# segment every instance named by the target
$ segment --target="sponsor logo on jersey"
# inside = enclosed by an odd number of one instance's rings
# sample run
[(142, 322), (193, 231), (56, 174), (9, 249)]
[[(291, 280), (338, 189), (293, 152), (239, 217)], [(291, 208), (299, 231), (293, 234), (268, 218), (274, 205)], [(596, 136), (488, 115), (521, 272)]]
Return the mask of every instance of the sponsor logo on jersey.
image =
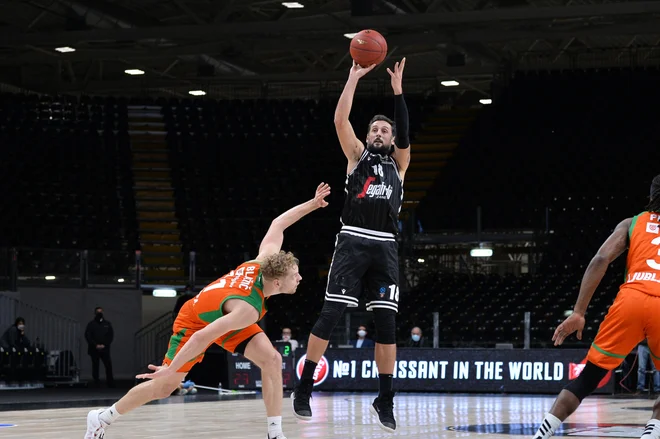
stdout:
[(387, 185), (383, 183), (375, 184), (374, 183), (376, 179), (375, 177), (368, 177), (364, 185), (361, 193), (357, 195), (357, 198), (365, 198), (390, 199), (393, 191), (392, 185)]
[[(322, 356), (316, 367), (313, 377), (314, 381), (314, 386), (322, 384), (327, 378), (329, 374), (329, 364), (325, 356)], [(296, 372), (299, 380), (301, 378), (303, 372), (306, 355), (303, 355), (298, 362), (296, 368)]]
[(650, 233), (659, 234), (660, 234), (660, 224), (648, 222), (646, 226), (646, 232)]
[[(591, 437), (634, 438), (639, 438), (644, 432), (644, 424), (638, 424), (596, 423), (563, 423), (553, 435), (558, 436)], [(503, 435), (515, 435), (531, 437), (537, 432), (541, 419), (534, 423), (491, 424), (452, 426), (446, 428), (449, 430), (459, 432), (481, 433)]]

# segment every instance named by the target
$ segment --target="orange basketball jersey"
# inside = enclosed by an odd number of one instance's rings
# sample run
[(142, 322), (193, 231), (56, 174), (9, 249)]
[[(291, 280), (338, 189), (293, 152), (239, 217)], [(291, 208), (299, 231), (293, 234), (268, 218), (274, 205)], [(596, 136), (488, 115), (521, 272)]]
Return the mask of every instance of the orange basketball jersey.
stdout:
[(208, 285), (191, 301), (194, 314), (203, 322), (209, 324), (221, 317), (223, 313), (222, 308), (224, 303), (230, 299), (238, 299), (246, 301), (259, 312), (259, 321), (263, 318), (267, 310), (265, 298), (263, 292), (263, 281), (259, 261), (249, 261), (240, 265), (229, 273)]
[(633, 288), (644, 293), (655, 296), (660, 296), (660, 216), (656, 213), (643, 212), (633, 218), (629, 231), (629, 250), (627, 260), (626, 278), (623, 287)]

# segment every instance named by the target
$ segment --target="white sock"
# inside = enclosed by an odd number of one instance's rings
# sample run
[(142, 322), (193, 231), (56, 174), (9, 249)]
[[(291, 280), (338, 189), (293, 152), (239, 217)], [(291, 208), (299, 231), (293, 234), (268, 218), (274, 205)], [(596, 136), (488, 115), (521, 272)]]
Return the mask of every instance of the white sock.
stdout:
[(116, 405), (113, 405), (113, 406), (105, 410), (99, 415), (99, 419), (105, 423), (109, 425), (114, 421), (120, 417), (121, 415), (116, 408)]
[(647, 424), (645, 428), (644, 432), (641, 437), (643, 439), (660, 439), (660, 420), (656, 419), (651, 419)]
[(282, 434), (282, 426), (281, 424), (282, 420), (282, 416), (274, 416), (272, 417), (267, 417), (268, 429), (269, 438), (276, 438), (277, 436)]
[(534, 439), (547, 439), (553, 436), (557, 428), (558, 429), (562, 422), (556, 417), (548, 412), (545, 417), (541, 425), (534, 436)]

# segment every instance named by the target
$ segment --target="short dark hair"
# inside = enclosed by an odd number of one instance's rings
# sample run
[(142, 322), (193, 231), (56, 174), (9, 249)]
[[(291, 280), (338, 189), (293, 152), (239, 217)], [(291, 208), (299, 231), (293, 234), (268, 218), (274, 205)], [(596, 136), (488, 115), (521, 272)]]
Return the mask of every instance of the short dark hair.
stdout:
[(392, 128), (392, 132), (393, 136), (396, 136), (396, 125), (394, 121), (386, 116), (381, 114), (380, 114), (373, 116), (369, 123), (367, 132), (369, 133), (374, 122), (378, 121), (382, 121), (386, 122), (390, 124)]
[(647, 211), (656, 213), (660, 213), (660, 174), (654, 177), (652, 182), (650, 194), (650, 198), (649, 202), (646, 207)]
[(25, 319), (21, 317), (17, 317), (15, 321), (15, 326), (18, 326), (19, 323), (21, 323), (25, 324)]
[(98, 313), (96, 312), (100, 309), (103, 309), (103, 307), (99, 306), (97, 306), (96, 308), (95, 306), (94, 313)]

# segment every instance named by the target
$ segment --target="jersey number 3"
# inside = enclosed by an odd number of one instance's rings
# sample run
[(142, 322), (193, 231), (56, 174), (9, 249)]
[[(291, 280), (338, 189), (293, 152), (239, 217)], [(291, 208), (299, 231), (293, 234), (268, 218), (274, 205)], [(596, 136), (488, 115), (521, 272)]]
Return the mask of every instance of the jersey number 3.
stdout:
[[(660, 263), (657, 262), (653, 259), (648, 259), (646, 262), (651, 268), (656, 270), (660, 270)], [(651, 241), (652, 244), (657, 246), (660, 245), (660, 237), (657, 237)], [(658, 254), (660, 257), (660, 250), (658, 250)]]

